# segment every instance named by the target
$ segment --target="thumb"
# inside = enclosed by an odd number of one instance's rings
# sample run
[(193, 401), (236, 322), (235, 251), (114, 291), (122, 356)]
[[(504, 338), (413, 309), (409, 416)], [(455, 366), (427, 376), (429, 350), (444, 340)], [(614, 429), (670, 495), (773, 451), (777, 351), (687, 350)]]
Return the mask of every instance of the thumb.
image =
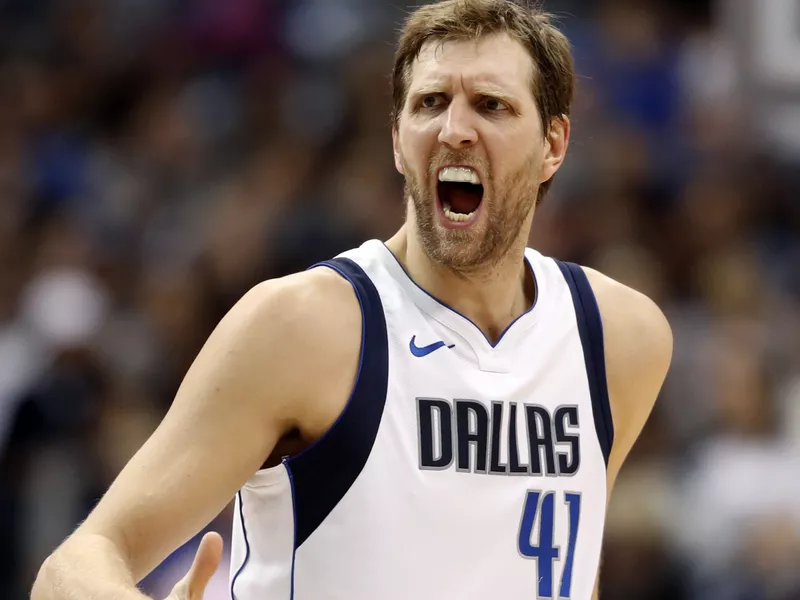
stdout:
[(176, 598), (183, 600), (202, 600), (205, 588), (221, 563), (223, 543), (221, 536), (215, 532), (206, 533), (201, 541), (189, 571), (174, 587), (169, 599)]

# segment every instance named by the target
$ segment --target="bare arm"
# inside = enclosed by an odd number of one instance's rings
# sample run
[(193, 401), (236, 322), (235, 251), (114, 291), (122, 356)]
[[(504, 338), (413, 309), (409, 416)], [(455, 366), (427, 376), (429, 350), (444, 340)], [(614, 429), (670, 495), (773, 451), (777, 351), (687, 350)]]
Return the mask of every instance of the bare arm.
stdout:
[[(587, 268), (586, 271), (599, 305), (603, 324), (607, 380), (614, 428), (614, 440), (607, 470), (607, 491), (609, 502), (619, 472), (640, 434), (652, 410), (671, 363), (673, 343), (671, 329), (662, 312), (649, 298), (608, 278), (600, 273)], [(598, 600), (598, 591), (596, 587), (593, 599)]]
[[(265, 460), (283, 434), (296, 427), (306, 433), (308, 423), (317, 428), (327, 418), (310, 402), (323, 402), (334, 393), (346, 395), (355, 377), (360, 335), (360, 314), (353, 290), (344, 280), (325, 270), (317, 270), (262, 284), (249, 292), (219, 324), (189, 370), (165, 419), (129, 463), (85, 522), (42, 566), (32, 593), (32, 600), (121, 600), (143, 598), (134, 588), (137, 582), (214, 518)], [(218, 541), (203, 542), (214, 553)], [(320, 380), (326, 382), (326, 390), (318, 390)], [(310, 369), (320, 377), (307, 377)]]

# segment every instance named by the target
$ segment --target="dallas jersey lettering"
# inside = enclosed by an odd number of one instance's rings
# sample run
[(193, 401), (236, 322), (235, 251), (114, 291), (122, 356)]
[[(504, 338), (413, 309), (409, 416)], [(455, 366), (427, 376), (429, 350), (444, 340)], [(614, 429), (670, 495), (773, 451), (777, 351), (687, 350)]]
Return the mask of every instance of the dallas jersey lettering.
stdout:
[(374, 239), (315, 268), (331, 268), (353, 284), (363, 315), (361, 359), (356, 385), (342, 415), (317, 443), (274, 468), (260, 471), (237, 493), (231, 559), (231, 593), (236, 600), (439, 600), (452, 598), (522, 600), (542, 598), (590, 600), (598, 570), (606, 506), (606, 466), (613, 435), (606, 383), (600, 315), (583, 270), (526, 249), (526, 259), (536, 281), (535, 305), (513, 323), (493, 346), (475, 325), (416, 286), (390, 251)]

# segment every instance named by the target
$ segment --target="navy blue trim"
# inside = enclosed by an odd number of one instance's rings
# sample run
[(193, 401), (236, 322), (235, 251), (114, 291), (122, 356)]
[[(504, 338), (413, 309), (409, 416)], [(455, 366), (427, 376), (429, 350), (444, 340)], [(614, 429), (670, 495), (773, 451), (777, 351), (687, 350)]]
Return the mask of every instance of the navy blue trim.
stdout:
[(352, 260), (340, 257), (314, 266), (324, 266), (334, 270), (351, 283), (358, 298), (362, 314), (362, 333), (359, 369), (355, 385), (346, 407), (333, 425), (316, 443), (284, 462), (293, 482), (295, 519), (295, 549), (299, 548), (324, 520), (347, 492), (362, 470), (372, 450), (385, 405), (388, 383), (388, 342), (384, 312), (378, 291), (365, 272)]
[[(290, 484), (290, 489), (292, 498), (293, 512), (293, 543), (290, 582), (290, 600), (294, 599), (295, 567), (296, 552), (297, 546), (296, 542), (297, 538), (297, 516), (294, 485), (293, 477), (291, 469), (286, 465), (288, 475)], [(284, 459), (285, 464), (288, 459)]]
[(563, 274), (571, 292), (576, 315), (579, 333), (583, 349), (592, 402), (595, 428), (607, 466), (614, 438), (614, 430), (607, 385), (602, 321), (598, 305), (594, 293), (583, 269), (578, 265), (566, 262), (556, 261)]
[(243, 500), (240, 490), (237, 494), (239, 502), (239, 516), (246, 548), (246, 553), (242, 564), (236, 572), (231, 581), (231, 598), (235, 600), (234, 587), (239, 576), (243, 571), (249, 559), (250, 553), (250, 549), (243, 512)]
[(538, 301), (538, 292), (539, 288), (535, 271), (531, 263), (525, 255), (524, 261), (533, 279), (535, 292), (534, 300), (531, 306), (527, 310), (512, 321), (501, 333), (496, 342), (493, 343), (486, 335), (483, 330), (468, 317), (461, 313), (430, 293), (414, 281), (406, 270), (404, 266), (391, 250), (385, 244), (383, 245), (400, 267), (409, 281), (433, 300), (442, 306), (465, 320), (481, 333), (491, 347), (495, 349), (509, 330), (523, 317), (529, 313), (535, 308)]

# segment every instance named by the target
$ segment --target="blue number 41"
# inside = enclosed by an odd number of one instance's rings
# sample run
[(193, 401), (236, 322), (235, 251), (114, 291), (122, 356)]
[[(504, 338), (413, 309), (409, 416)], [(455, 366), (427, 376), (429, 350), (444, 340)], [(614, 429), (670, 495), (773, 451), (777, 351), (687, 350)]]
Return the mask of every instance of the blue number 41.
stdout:
[[(527, 558), (531, 558), (537, 560), (538, 589), (537, 596), (541, 598), (553, 598), (554, 562), (559, 559), (560, 549), (554, 545), (554, 492), (542, 493), (538, 491), (528, 491), (526, 499), (520, 528), (518, 545), (520, 553)], [(568, 547), (560, 584), (559, 598), (570, 599), (575, 546), (580, 513), (580, 495), (575, 493), (565, 493), (565, 501), (569, 508), (569, 532)], [(531, 541), (537, 516), (539, 516), (539, 534), (538, 545), (532, 545)]]

